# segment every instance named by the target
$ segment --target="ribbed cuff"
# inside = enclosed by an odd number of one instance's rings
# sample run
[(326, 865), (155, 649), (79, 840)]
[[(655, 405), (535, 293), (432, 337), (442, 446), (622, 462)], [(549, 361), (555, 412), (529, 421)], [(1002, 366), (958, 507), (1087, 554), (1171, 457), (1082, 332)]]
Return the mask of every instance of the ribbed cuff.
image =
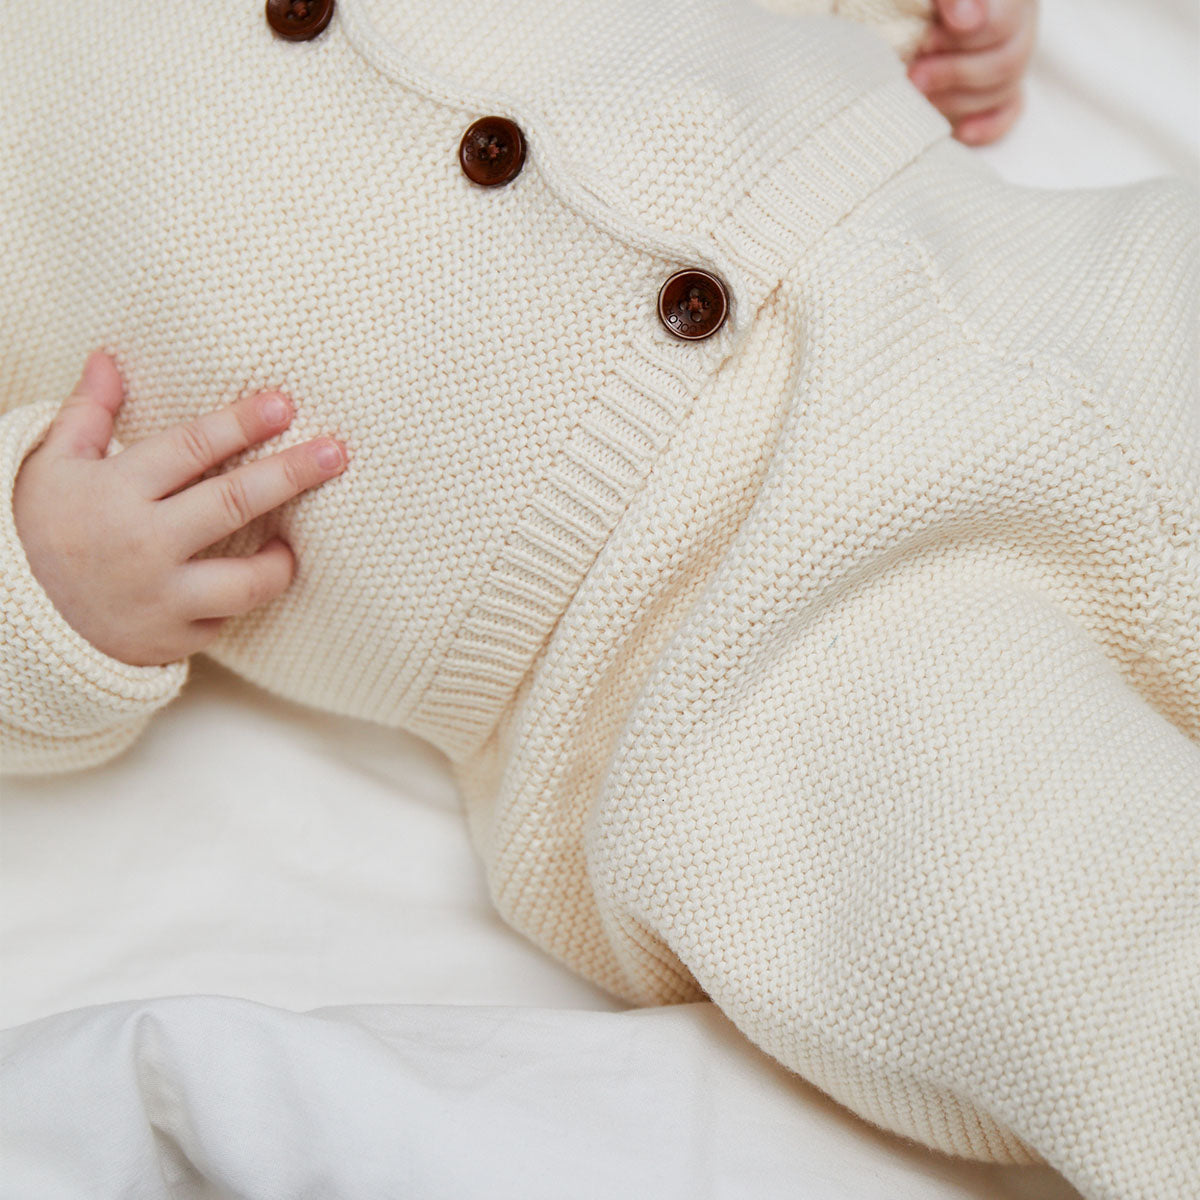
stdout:
[(44, 438), (61, 404), (55, 399), (20, 407), (0, 419), (0, 483), (7, 499), (0, 507), (0, 717), (5, 725), (49, 738), (80, 737), (103, 731), (160, 708), (179, 692), (189, 672), (186, 659), (163, 665), (139, 666), (121, 662), (97, 649), (65, 621), (32, 572), (13, 519), (12, 502), (15, 480), (23, 460)]

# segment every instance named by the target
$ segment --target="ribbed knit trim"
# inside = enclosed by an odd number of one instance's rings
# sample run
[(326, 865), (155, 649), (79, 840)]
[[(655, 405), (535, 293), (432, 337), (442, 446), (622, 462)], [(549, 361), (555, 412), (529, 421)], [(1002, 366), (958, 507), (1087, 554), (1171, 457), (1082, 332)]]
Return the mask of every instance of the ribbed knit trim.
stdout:
[(744, 275), (743, 300), (753, 313), (788, 271), (823, 234), (930, 146), (950, 135), (950, 126), (937, 110), (917, 96), (907, 78), (900, 77), (862, 95), (796, 146), (781, 156), (762, 180), (740, 198), (728, 216), (713, 230), (712, 237), (728, 273)]
[(474, 607), (419, 693), (408, 698), (404, 725), (458, 760), (472, 752), (486, 737), (639, 486), (722, 362), (736, 350), (758, 308), (808, 246), (887, 180), (949, 132), (949, 126), (902, 75), (862, 95), (814, 131), (799, 125), (795, 137), (774, 139), (776, 158), (725, 213), (688, 239), (646, 226), (587, 181), (571, 175), (544, 121), (506, 97), (466, 94), (461, 87), (418, 70), (373, 26), (360, 0), (343, 0), (337, 17), (363, 57), (389, 78), (456, 109), (509, 116), (521, 126), (530, 149), (530, 166), (562, 204), (596, 227), (637, 250), (654, 254), (672, 269), (698, 266), (722, 277), (730, 294), (729, 319), (718, 338), (691, 344), (685, 355), (648, 308), (644, 330), (612, 369), (584, 419), (569, 435), (540, 494), (529, 504), (501, 551)]
[[(3, 628), (10, 655), (45, 671), (47, 680), (75, 691), (71, 708), (87, 710), (92, 706), (109, 723), (116, 713), (138, 714), (158, 707), (177, 692), (187, 677), (187, 664), (185, 660), (163, 665), (139, 666), (116, 660), (96, 648), (65, 621), (33, 574), (15, 526), (10, 495), (23, 459), (43, 440), (62, 401), (54, 399), (28, 405), (10, 414), (6, 437), (0, 445), (0, 480), (9, 490), (9, 502), (0, 506), (0, 560), (6, 567), (0, 578), (0, 592), (3, 596)], [(22, 727), (48, 734), (61, 734), (62, 705), (48, 705), (43, 720), (33, 710), (11, 715)]]
[(672, 432), (691, 409), (706, 374), (702, 369), (680, 377), (677, 369), (659, 359), (648, 337), (615, 366), (582, 422), (573, 430), (552, 468), (546, 485), (528, 506), (495, 563), (474, 609), (465, 621), (405, 725), (438, 745), (453, 759), (473, 749), (488, 732), (631, 499), (666, 446)]

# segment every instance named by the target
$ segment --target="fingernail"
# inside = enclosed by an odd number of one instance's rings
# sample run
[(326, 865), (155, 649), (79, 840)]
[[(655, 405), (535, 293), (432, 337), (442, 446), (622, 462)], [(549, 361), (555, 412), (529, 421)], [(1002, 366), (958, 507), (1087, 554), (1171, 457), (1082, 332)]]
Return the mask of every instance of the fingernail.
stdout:
[(909, 71), (909, 76), (914, 86), (923, 92), (927, 90), (930, 82), (930, 77), (928, 72), (920, 67), (916, 67)]
[(285, 400), (276, 394), (267, 398), (262, 402), (261, 411), (264, 418), (271, 425), (281, 424), (287, 419), (290, 410)]
[(343, 457), (340, 446), (333, 442), (324, 442), (319, 445), (316, 451), (316, 460), (321, 469), (332, 470), (342, 465)]
[(98, 383), (103, 369), (101, 363), (104, 354), (102, 350), (96, 348), (87, 355), (81, 375), (81, 381), (90, 389), (95, 387)]

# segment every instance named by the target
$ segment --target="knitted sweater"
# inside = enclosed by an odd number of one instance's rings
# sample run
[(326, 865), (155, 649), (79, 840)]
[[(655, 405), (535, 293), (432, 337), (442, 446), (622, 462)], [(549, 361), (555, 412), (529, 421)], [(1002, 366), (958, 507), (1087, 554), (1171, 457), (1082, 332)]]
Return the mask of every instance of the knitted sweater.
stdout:
[[(0, 472), (7, 492), (95, 345), (114, 353), (128, 389), (110, 450), (267, 386), (285, 389), (298, 409), (289, 430), (234, 463), (328, 432), (349, 447), (349, 468), (211, 549), (244, 554), (278, 531), (295, 549), (299, 573), (282, 597), (226, 624), (207, 654), (286, 698), (420, 733), (449, 755), (499, 911), (549, 952), (632, 1003), (713, 999), (754, 1042), (871, 1122), (950, 1153), (1056, 1165), (1089, 1197), (1179, 1199), (1200, 1185), (1200, 415), (1194, 201), (1173, 182), (1064, 194), (1006, 186), (954, 141), (897, 61), (921, 27), (901, 4), (848, 5), (877, 29), (800, 11), (827, 5), (719, 0), (401, 4), (394, 0), (340, 0), (326, 32), (305, 43), (274, 38), (257, 3), (216, 0), (186, 18), (155, 0), (89, 8), (85, 20), (64, 0), (8, 27), (0, 53)], [(8, 771), (66, 771), (113, 758), (184, 685), (187, 662), (137, 668), (102, 655), (64, 622), (31, 574), (6, 505), (0, 508), (0, 744)], [(679, 268), (709, 270), (727, 285), (729, 318), (711, 338), (683, 341), (657, 319), (657, 290)], [(456, 160), (463, 129), (488, 113), (515, 120), (528, 142), (525, 168), (505, 187), (476, 187)]]

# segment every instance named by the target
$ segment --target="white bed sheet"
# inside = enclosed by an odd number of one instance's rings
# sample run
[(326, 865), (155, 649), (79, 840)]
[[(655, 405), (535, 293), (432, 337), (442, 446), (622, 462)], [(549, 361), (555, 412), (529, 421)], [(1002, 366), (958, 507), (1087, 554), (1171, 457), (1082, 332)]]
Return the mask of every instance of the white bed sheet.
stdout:
[[(125, 756), (101, 769), (52, 779), (6, 779), (0, 814), (0, 1049), (0, 1196), (12, 1200), (130, 1197), (311, 1197), (527, 1200), (574, 1197), (854, 1200), (1067, 1200), (1077, 1194), (1049, 1168), (994, 1168), (943, 1157), (872, 1129), (759, 1054), (708, 1004), (631, 1012), (532, 948), (493, 915), (441, 755), (407, 735), (302, 709), (256, 690), (200, 656), (184, 693)], [(1025, 118), (1003, 144), (980, 152), (1008, 179), (1037, 186), (1100, 186), (1172, 172), (1200, 179), (1200, 11), (1191, 0), (1046, 0)]]

